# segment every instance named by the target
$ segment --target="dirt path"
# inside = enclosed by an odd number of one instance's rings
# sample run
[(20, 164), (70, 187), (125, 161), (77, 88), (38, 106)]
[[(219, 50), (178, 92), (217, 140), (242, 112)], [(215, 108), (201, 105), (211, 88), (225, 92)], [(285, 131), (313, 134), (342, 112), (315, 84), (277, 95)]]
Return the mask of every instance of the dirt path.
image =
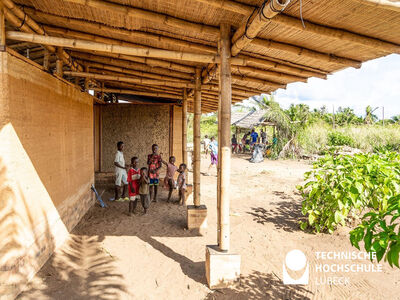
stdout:
[[(126, 215), (127, 203), (111, 203), (108, 209), (93, 207), (75, 229), (71, 240), (55, 254), (36, 276), (30, 289), (19, 297), (23, 299), (215, 299), (400, 299), (400, 271), (391, 269), (385, 262), (381, 273), (325, 273), (326, 277), (334, 276), (348, 278), (346, 285), (319, 284), (321, 273), (316, 272), (315, 266), (324, 262), (341, 264), (349, 261), (317, 261), (315, 251), (354, 251), (350, 244), (346, 228), (332, 235), (311, 235), (299, 230), (298, 223), (301, 218), (301, 199), (295, 192), (295, 186), (302, 182), (303, 173), (311, 167), (304, 162), (292, 161), (269, 161), (259, 164), (251, 164), (242, 157), (235, 157), (232, 162), (231, 213), (231, 239), (232, 251), (241, 254), (242, 274), (240, 283), (230, 289), (211, 291), (207, 288), (204, 273), (205, 245), (216, 243), (216, 176), (202, 177), (202, 201), (208, 206), (208, 230), (204, 236), (196, 236), (184, 229), (185, 223), (185, 208), (162, 201), (151, 206), (148, 215), (131, 217)], [(307, 257), (311, 271), (309, 285), (290, 286), (282, 284), (282, 268), (286, 253), (294, 249), (300, 249)], [(350, 263), (370, 263), (366, 261), (357, 260)], [(205, 171), (208, 161), (203, 161), (202, 167)], [(299, 275), (290, 273), (294, 277)]]

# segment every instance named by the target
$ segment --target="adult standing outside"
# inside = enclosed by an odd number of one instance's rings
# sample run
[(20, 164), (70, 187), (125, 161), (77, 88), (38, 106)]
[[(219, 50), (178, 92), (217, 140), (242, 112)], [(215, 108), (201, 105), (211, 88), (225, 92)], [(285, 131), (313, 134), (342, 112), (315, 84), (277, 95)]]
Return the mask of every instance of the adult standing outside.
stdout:
[[(127, 168), (125, 164), (124, 154), (123, 156), (124, 143), (120, 140), (117, 144), (117, 150), (114, 161), (115, 171), (116, 180), (115, 181), (115, 193), (114, 198), (111, 198), (110, 201), (129, 201), (129, 199), (126, 195), (126, 188), (128, 183), (127, 180)], [(122, 189), (121, 198), (119, 198), (119, 192), (121, 188), (121, 184), (122, 185)]]
[(203, 141), (204, 143), (204, 149), (206, 156), (208, 155), (209, 147), (211, 141), (208, 137), (208, 135), (205, 135), (205, 137)]
[(256, 129), (252, 129), (251, 136), (250, 134), (251, 138), (251, 146), (255, 146), (253, 145), (256, 144), (258, 139), (258, 133), (254, 130)]
[(261, 130), (261, 134), (260, 132), (262, 144), (266, 144), (267, 142), (267, 137), (266, 133), (262, 128)]

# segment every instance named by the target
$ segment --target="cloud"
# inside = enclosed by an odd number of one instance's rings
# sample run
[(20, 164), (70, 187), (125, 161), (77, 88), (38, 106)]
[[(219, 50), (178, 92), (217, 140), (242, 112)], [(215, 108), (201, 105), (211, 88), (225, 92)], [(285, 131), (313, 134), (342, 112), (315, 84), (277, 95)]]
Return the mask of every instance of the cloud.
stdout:
[(382, 58), (377, 59), (364, 63), (360, 69), (349, 68), (328, 76), (327, 80), (315, 78), (310, 78), (307, 83), (293, 83), (288, 85), (286, 90), (279, 89), (276, 93), (275, 99), (286, 109), (291, 103), (303, 103), (308, 105), (312, 108), (318, 108), (324, 105), (331, 111), (334, 104), (336, 110), (340, 106), (353, 108), (357, 115), (364, 115), (366, 105), (379, 108), (376, 112), (381, 118), (383, 105), (385, 109), (385, 118), (400, 114), (400, 55), (393, 54)]

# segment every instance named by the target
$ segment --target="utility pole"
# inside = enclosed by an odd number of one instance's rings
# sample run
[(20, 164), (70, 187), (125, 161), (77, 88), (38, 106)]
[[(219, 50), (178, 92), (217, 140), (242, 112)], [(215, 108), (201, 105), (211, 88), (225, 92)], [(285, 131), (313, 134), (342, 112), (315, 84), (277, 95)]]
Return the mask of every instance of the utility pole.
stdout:
[(332, 124), (334, 130), (335, 128), (335, 109), (333, 104), (333, 109)]
[(384, 126), (385, 125), (385, 121), (383, 120), (385, 120), (384, 113), (384, 106), (382, 106), (382, 125)]

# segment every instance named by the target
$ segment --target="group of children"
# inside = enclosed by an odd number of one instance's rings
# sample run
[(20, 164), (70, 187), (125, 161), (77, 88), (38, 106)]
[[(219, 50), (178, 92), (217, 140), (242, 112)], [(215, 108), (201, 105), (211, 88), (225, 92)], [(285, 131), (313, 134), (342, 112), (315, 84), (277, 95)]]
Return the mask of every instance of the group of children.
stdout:
[[(138, 168), (139, 162), (138, 157), (132, 157), (130, 165), (126, 167), (123, 155), (123, 150), (124, 146), (123, 142), (117, 142), (117, 151), (114, 163), (116, 170), (115, 197), (109, 200), (124, 201), (129, 200), (129, 207), (128, 212), (130, 216), (135, 213), (138, 201), (140, 200), (146, 215), (151, 202), (157, 202), (158, 187), (160, 182), (160, 170), (163, 163), (167, 168), (166, 176), (164, 179), (164, 185), (169, 191), (167, 202), (170, 202), (173, 190), (178, 188), (179, 192), (179, 201), (181, 205), (186, 204), (186, 164), (180, 164), (179, 169), (175, 164), (176, 160), (174, 156), (170, 157), (168, 162), (164, 161), (159, 153), (158, 145), (152, 144), (152, 153), (147, 156), (147, 167)], [(128, 186), (128, 190), (129, 198), (125, 198), (126, 186)], [(123, 188), (120, 199), (118, 195), (122, 184)], [(179, 173), (176, 183), (174, 177), (176, 172)]]

